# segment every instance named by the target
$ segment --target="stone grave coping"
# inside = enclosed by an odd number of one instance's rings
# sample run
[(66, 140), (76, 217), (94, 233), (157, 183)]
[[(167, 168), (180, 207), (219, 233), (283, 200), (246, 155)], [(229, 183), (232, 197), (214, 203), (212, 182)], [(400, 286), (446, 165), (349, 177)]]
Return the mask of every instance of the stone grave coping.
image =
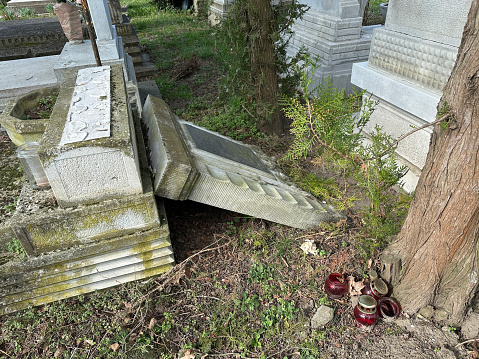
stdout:
[(64, 34), (57, 17), (52, 18), (19, 19), (14, 21), (4, 21), (0, 22), (0, 61), (12, 60), (21, 58), (45, 56), (60, 54), (65, 43), (68, 41)]
[(6, 130), (11, 140), (18, 146), (19, 146), (27, 142), (40, 142), (46, 127), (46, 126), (50, 120), (48, 119), (28, 120), (22, 119), (26, 109), (30, 109), (36, 106), (39, 99), (52, 94), (59, 91), (60, 85), (56, 85), (31, 91), (23, 95), (18, 96), (8, 104), (0, 115), (0, 123)]
[(53, 5), (56, 1), (54, 0), (10, 0), (7, 4), (7, 6), (15, 11), (15, 14), (18, 14), (18, 10), (22, 8), (28, 8), (35, 11), (38, 15), (48, 14), (47, 10), (46, 9), (46, 5), (51, 4)]
[[(133, 281), (158, 275), (167, 271), (173, 267), (174, 259), (166, 220), (160, 228), (77, 247), (65, 251), (53, 252), (40, 256), (30, 258), (22, 262), (9, 262), (0, 266), (0, 315), (24, 309), (32, 305), (40, 305)], [(164, 214), (164, 208), (160, 212)]]
[[(103, 238), (76, 245), (67, 249), (53, 251), (34, 256), (29, 256), (23, 261), (11, 261), (0, 265), (0, 315), (24, 309), (32, 305), (40, 305), (132, 281), (152, 277), (163, 273), (174, 267), (174, 259), (165, 209), (162, 200), (157, 205), (157, 223), (150, 228), (139, 229), (134, 234), (120, 233), (116, 236), (106, 234)], [(143, 195), (134, 197), (138, 203), (144, 201), (153, 205), (155, 198), (152, 192), (153, 189), (147, 163), (146, 153), (140, 129), (139, 119), (135, 118), (134, 122), (136, 131), (141, 172), (145, 191)], [(6, 242), (15, 236), (11, 227), (0, 226), (0, 240)], [(88, 207), (100, 210), (101, 206), (109, 206), (106, 202), (96, 205), (79, 206), (80, 211)], [(119, 198), (117, 202), (130, 203), (131, 198)], [(45, 213), (53, 217), (51, 209), (40, 209)], [(70, 209), (59, 209), (64, 212), (75, 211)]]
[(39, 147), (39, 155), (56, 198), (61, 207), (70, 207), (82, 204), (89, 204), (121, 196), (139, 194), (143, 193), (136, 142), (131, 110), (127, 98), (122, 65), (111, 65), (111, 136), (107, 137), (61, 145), (61, 140), (71, 101), (74, 95), (74, 86), (76, 79), (76, 71), (71, 71), (63, 83), (49, 123)]

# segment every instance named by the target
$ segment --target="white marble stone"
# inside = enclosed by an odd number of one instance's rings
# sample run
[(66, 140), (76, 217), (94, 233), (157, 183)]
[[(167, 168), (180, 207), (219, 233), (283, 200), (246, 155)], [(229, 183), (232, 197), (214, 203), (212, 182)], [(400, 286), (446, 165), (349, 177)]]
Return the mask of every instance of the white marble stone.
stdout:
[(288, 56), (293, 57), (304, 46), (314, 56), (318, 57), (320, 66), (313, 75), (313, 87), (325, 83), (329, 80), (335, 87), (342, 88), (349, 94), (353, 91), (350, 80), (353, 63), (367, 61), (371, 40), (370, 31), (363, 31), (362, 19), (359, 15), (359, 2), (355, 2), (355, 11), (346, 16), (336, 8), (348, 6), (349, 2), (339, 2), (331, 3), (327, 1), (311, 2), (302, 2), (312, 6), (302, 19), (296, 21), (293, 27), (294, 32), (287, 51)]
[(440, 43), (458, 47), (461, 39), (463, 30), (471, 4), (472, 0), (423, 0), (419, 1), (415, 0), (390, 0), (386, 22), (386, 29), (421, 38), (426, 38)]
[(381, 99), (381, 101), (385, 101), (397, 107), (426, 122), (431, 122), (435, 120), (436, 116), (436, 107), (442, 94), (438, 91), (429, 90), (414, 83), (380, 69), (369, 66), (368, 62), (354, 63), (352, 73), (351, 82), (358, 87), (366, 90)]
[[(443, 0), (390, 0), (385, 27), (374, 30), (368, 63), (353, 64), (352, 83), (377, 97), (379, 104), (371, 117), (371, 126), (378, 125), (394, 137), (398, 137), (414, 128), (435, 120), (437, 113), (437, 105), (442, 95), (442, 90), (448, 79), (454, 65), (471, 0), (461, 0), (454, 2)], [(401, 142), (397, 150), (399, 162), (408, 165), (410, 169), (404, 188), (409, 191), (414, 190), (419, 175), (424, 165), (429, 146), (431, 127), (415, 133)]]
[(110, 136), (110, 125), (111, 121), (110, 105), (111, 101), (110, 90), (110, 66), (97, 67), (78, 70), (78, 75), (76, 83), (60, 145)]

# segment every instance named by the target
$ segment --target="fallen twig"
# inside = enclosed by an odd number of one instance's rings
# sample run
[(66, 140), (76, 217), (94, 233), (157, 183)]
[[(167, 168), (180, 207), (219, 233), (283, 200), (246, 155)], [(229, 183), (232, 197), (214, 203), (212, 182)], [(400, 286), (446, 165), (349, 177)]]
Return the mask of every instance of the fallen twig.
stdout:
[(414, 129), (411, 131), (405, 134), (400, 137), (387, 148), (379, 155), (378, 156), (369, 158), (364, 160), (365, 161), (374, 160), (372, 159), (380, 158), (383, 156), (399, 143), (402, 140), (416, 132), (428, 127), (436, 124), (448, 119), (450, 116), (450, 114), (445, 114), (438, 119), (430, 123), (428, 123), (424, 125)]
[(456, 348), (462, 345), (472, 342), (476, 341), (479, 342), (479, 338), (475, 338), (477, 339), (471, 339), (460, 343), (455, 346), (455, 348)]
[(175, 280), (180, 280), (177, 278), (178, 274), (182, 272), (187, 263), (191, 261), (194, 258), (204, 253), (217, 250), (230, 244), (231, 240), (224, 244), (213, 248), (208, 248), (218, 243), (222, 239), (225, 237), (221, 236), (218, 240), (196, 253), (190, 256), (183, 261), (172, 268), (163, 274), (158, 278), (154, 281), (159, 285), (146, 294), (142, 296), (142, 300), (138, 301), (137, 305), (142, 302), (144, 298), (149, 296), (153, 293), (157, 291), (161, 290), (168, 284)]

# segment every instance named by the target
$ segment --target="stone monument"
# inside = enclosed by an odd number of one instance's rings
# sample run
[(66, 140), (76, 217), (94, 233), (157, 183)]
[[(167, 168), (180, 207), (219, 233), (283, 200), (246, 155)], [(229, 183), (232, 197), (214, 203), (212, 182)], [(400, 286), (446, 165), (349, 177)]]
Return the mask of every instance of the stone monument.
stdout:
[(294, 33), (288, 49), (288, 55), (293, 57), (303, 45), (314, 56), (318, 56), (320, 66), (313, 75), (314, 85), (323, 84), (329, 79), (334, 87), (343, 89), (348, 93), (352, 92), (352, 87), (350, 82), (352, 65), (353, 63), (367, 60), (371, 41), (370, 33), (373, 27), (362, 27), (362, 20), (364, 5), (356, 0), (340, 0), (336, 1), (326, 0), (301, 0), (300, 2), (310, 7), (302, 19), (295, 22), (292, 29)]
[(221, 20), (225, 18), (234, 0), (212, 0), (209, 10), (209, 15), (208, 19), (210, 23), (210, 24), (214, 25), (218, 24)]
[(146, 278), (165, 272), (174, 265), (174, 260), (165, 213), (162, 202), (157, 203), (153, 190), (139, 119), (131, 110), (127, 98), (123, 66), (117, 65), (66, 71), (51, 117), (41, 139), (39, 155), (51, 186), (50, 190), (34, 190), (28, 182), (24, 185), (15, 214), (4, 224), (0, 225), (0, 240), (18, 239), (29, 256), (22, 262), (8, 262), (0, 265), (0, 315), (23, 309), (31, 305), (38, 305), (135, 280)]
[[(382, 126), (385, 131), (395, 137), (399, 136), (436, 119), (436, 107), (441, 97), (442, 90), (453, 68), (471, 0), (461, 0), (456, 2), (427, 0), (423, 1), (403, 0), (390, 0), (385, 27), (374, 29), (368, 62), (353, 64), (352, 83), (368, 92), (365, 96), (373, 95), (373, 99), (379, 100), (379, 104), (371, 117), (369, 125), (370, 130), (376, 125)], [(401, 163), (406, 165), (411, 169), (405, 178), (405, 190), (413, 191), (425, 162), (428, 150), (431, 127), (415, 133), (399, 143), (396, 153)]]

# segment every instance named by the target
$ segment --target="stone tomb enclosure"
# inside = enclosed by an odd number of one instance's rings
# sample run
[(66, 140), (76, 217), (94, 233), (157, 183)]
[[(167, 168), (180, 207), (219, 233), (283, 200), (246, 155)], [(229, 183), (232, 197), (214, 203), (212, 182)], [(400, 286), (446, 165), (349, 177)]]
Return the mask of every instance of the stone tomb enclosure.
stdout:
[[(20, 241), (28, 256), (24, 262), (12, 261), (0, 264), (0, 315), (23, 309), (31, 305), (38, 305), (73, 296), (160, 274), (171, 268), (174, 262), (165, 212), (161, 201), (157, 202), (153, 191), (139, 119), (133, 116), (128, 104), (122, 66), (114, 65), (108, 78), (110, 83), (111, 113), (110, 137), (98, 138), (60, 145), (61, 139), (74, 94), (77, 70), (67, 72), (49, 123), (40, 143), (44, 167), (56, 166), (55, 170), (47, 171), (52, 188), (44, 191), (33, 190), (29, 184), (25, 184), (15, 213), (10, 220), (0, 226), (0, 240), (7, 241), (14, 237)], [(99, 160), (110, 162), (108, 171), (122, 169), (135, 179), (135, 189), (126, 191), (103, 184), (112, 178), (101, 178), (106, 173), (98, 171)], [(68, 168), (72, 173), (63, 173), (57, 163), (67, 157), (84, 164), (85, 168)], [(64, 181), (73, 181), (77, 183), (96, 181), (97, 185), (87, 185), (81, 190), (66, 186)], [(60, 201), (65, 194), (76, 194), (68, 197), (68, 201)], [(122, 166), (126, 163), (133, 163), (126, 171)], [(92, 153), (101, 155), (92, 158)], [(53, 201), (56, 196), (59, 206)]]
[(59, 91), (60, 87), (58, 84), (54, 86), (46, 87), (32, 91), (24, 95), (18, 96), (16, 100), (9, 103), (0, 115), (0, 123), (7, 132), (11, 140), (18, 146), (19, 146), (27, 142), (40, 142), (46, 127), (49, 121), (49, 119), (26, 120), (22, 119), (25, 115), (25, 110), (33, 108), (38, 104), (39, 99), (48, 96), (50, 96)]
[(142, 119), (148, 128), (149, 144), (154, 175), (155, 193), (160, 196), (176, 200), (187, 199), (298, 228), (312, 228), (326, 221), (336, 221), (343, 218), (335, 209), (320, 202), (311, 195), (292, 185), (289, 180), (259, 148), (247, 145), (181, 120), (172, 114), (163, 100), (149, 96), (144, 106)]

